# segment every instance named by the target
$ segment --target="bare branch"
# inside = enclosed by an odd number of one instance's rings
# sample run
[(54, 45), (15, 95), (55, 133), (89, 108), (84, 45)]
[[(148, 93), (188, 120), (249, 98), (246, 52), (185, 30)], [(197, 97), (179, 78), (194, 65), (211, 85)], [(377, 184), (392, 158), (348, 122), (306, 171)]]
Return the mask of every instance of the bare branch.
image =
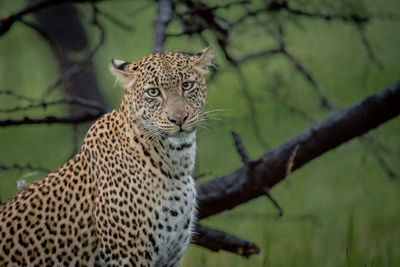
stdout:
[(66, 124), (81, 124), (87, 122), (92, 121), (98, 118), (105, 113), (99, 112), (94, 114), (88, 113), (77, 116), (72, 117), (65, 117), (47, 116), (43, 118), (33, 118), (25, 117), (22, 119), (12, 119), (0, 120), (0, 126), (3, 127), (20, 125), (39, 124), (55, 124), (59, 123)]
[(132, 32), (134, 31), (134, 27), (125, 23), (117, 18), (116, 16), (112, 15), (109, 13), (103, 10), (97, 9), (98, 14), (109, 20), (112, 23), (122, 29), (128, 32)]
[[(62, 79), (60, 76), (56, 81), (44, 90), (41, 95), (41, 101), (44, 102), (46, 98), (50, 96), (55, 90), (59, 86), (62, 84)], [(65, 75), (70, 75), (69, 72)]]
[(33, 98), (28, 96), (19, 94), (14, 92), (10, 90), (2, 90), (1, 92), (0, 90), (0, 94), (5, 95), (7, 95), (19, 100), (25, 100), (23, 101), (33, 102), (37, 100)]
[(244, 146), (240, 137), (236, 132), (232, 131), (231, 133), (233, 137), (235, 146), (237, 151), (241, 157), (242, 161), (245, 164), (243, 165), (248, 165), (250, 161), (250, 159), (248, 155), (246, 150), (245, 150)]
[(45, 31), (40, 28), (40, 26), (35, 23), (30, 22), (22, 19), (20, 19), (20, 23), (21, 22), (25, 25), (31, 28), (39, 34), (50, 46), (61, 68), (65, 68), (64, 66), (64, 62), (62, 58), (62, 54), (61, 49), (58, 44), (51, 35), (50, 35)]
[(253, 161), (248, 176), (243, 168), (238, 169), (231, 173), (202, 184), (197, 185), (199, 204), (199, 218), (201, 219), (234, 207), (265, 194), (263, 188), (271, 188), (286, 177), (287, 165), (296, 146), (300, 147), (292, 160), (293, 164), (292, 171), (294, 171), (313, 159), (351, 139), (361, 135), (394, 117), (400, 114), (400, 81), (387, 88), (368, 97), (344, 110), (333, 115), (325, 120), (300, 133), (258, 159)]
[(309, 70), (307, 70), (300, 60), (286, 50), (284, 50), (283, 53), (292, 63), (295, 68), (305, 77), (307, 81), (309, 81), (312, 86), (317, 94), (320, 100), (321, 107), (325, 107), (332, 111), (337, 109), (330, 99), (325, 95), (314, 78)]
[(252, 60), (259, 59), (266, 56), (275, 55), (281, 53), (281, 51), (278, 47), (278, 49), (268, 49), (260, 51), (243, 56), (235, 60), (238, 63), (236, 64), (241, 64)]
[[(242, 93), (247, 103), (249, 109), (250, 115), (250, 119), (254, 134), (257, 139), (264, 148), (266, 148), (270, 147), (268, 143), (265, 141), (263, 137), (260, 129), (257, 123), (258, 114), (256, 109), (252, 95), (250, 93), (248, 85), (246, 80), (240, 68), (235, 65), (233, 66), (235, 66), (241, 87)], [(234, 60), (233, 58), (230, 59)]]
[(362, 24), (356, 24), (356, 28), (359, 33), (361, 40), (362, 43), (367, 53), (370, 60), (376, 64), (379, 68), (379, 69), (383, 69), (383, 65), (381, 61), (378, 58), (372, 48), (371, 44), (368, 39), (366, 35), (364, 25)]
[(278, 24), (278, 29), (277, 40), (279, 47), (280, 53), (284, 55), (292, 64), (295, 69), (309, 82), (319, 98), (321, 106), (328, 109), (328, 110), (332, 111), (337, 109), (333, 103), (324, 93), (309, 70), (305, 67), (299, 59), (287, 50), (287, 48), (284, 37), (284, 32), (282, 27)]
[(92, 7), (93, 16), (92, 17), (92, 24), (99, 30), (100, 34), (100, 36), (98, 42), (93, 49), (89, 54), (86, 59), (81, 62), (86, 63), (90, 61), (94, 56), (98, 50), (104, 43), (105, 38), (105, 34), (104, 27), (99, 23), (98, 18), (98, 14), (101, 14), (100, 10), (99, 10), (95, 4), (93, 4)]
[(291, 7), (288, 2), (289, 1), (283, 0), (285, 1), (272, 0), (274, 1), (269, 1), (266, 5), (256, 9), (250, 10), (245, 14), (235, 21), (233, 24), (236, 25), (241, 23), (249, 18), (257, 16), (263, 13), (271, 12), (278, 12), (285, 11), (293, 15), (311, 18), (312, 19), (322, 19), (327, 21), (340, 20), (346, 22), (351, 22), (360, 24), (367, 23), (370, 19), (369, 17), (364, 15), (355, 13), (345, 14), (326, 14), (316, 11), (308, 11), (296, 8)]
[(78, 98), (74, 99), (61, 99), (53, 101), (47, 102), (32, 101), (32, 102), (36, 102), (25, 106), (19, 106), (11, 108), (0, 108), (0, 112), (3, 113), (11, 113), (19, 111), (24, 111), (37, 108), (41, 108), (45, 109), (50, 106), (58, 105), (63, 104), (72, 104), (79, 105), (85, 107), (92, 108), (100, 112), (104, 112), (106, 111), (103, 105), (95, 101), (94, 101)]
[(266, 186), (264, 189), (264, 193), (267, 197), (278, 210), (279, 211), (278, 215), (279, 217), (283, 216), (283, 210), (281, 206), (280, 205), (270, 193), (268, 188)]
[(241, 0), (237, 1), (234, 1), (230, 2), (220, 5), (209, 6), (203, 3), (202, 5), (195, 6), (194, 8), (190, 8), (188, 11), (180, 13), (177, 13), (177, 15), (181, 16), (186, 15), (190, 15), (202, 12), (207, 12), (216, 10), (221, 9), (227, 9), (233, 6), (239, 5), (242, 6), (250, 3), (250, 1), (248, 0)]
[(198, 180), (205, 177), (212, 175), (212, 172), (208, 172), (206, 173), (201, 173), (194, 176), (193, 177), (194, 180)]
[(396, 171), (392, 169), (383, 156), (381, 151), (377, 148), (375, 147), (373, 139), (367, 135), (364, 135), (360, 140), (363, 145), (370, 151), (372, 155), (376, 160), (388, 177), (392, 179), (399, 178), (399, 176), (396, 172)]
[(207, 227), (201, 225), (197, 225), (194, 236), (193, 235), (192, 243), (201, 246), (205, 247), (215, 252), (222, 250), (228, 251), (246, 257), (248, 257), (254, 254), (258, 254), (260, 250), (257, 245), (248, 241), (218, 230)]

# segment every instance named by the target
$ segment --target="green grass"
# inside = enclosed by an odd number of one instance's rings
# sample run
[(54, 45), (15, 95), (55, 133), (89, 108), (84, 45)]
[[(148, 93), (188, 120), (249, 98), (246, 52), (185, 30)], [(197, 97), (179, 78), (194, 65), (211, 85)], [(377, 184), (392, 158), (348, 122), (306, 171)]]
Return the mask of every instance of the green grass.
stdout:
[[(202, 223), (231, 233), (259, 244), (261, 252), (247, 259), (227, 252), (214, 253), (200, 247), (190, 246), (182, 264), (185, 267), (208, 266), (344, 266), (400, 266), (400, 185), (398, 180), (389, 179), (369, 147), (355, 139), (318, 158), (292, 174), (289, 179), (276, 186), (271, 192), (285, 210), (283, 218), (278, 218), (276, 210), (264, 196), (231, 210), (206, 219)], [(221, 121), (210, 121), (209, 129), (199, 131), (198, 154), (195, 174), (212, 173), (199, 182), (227, 173), (241, 166), (230, 135), (231, 129), (239, 132), (250, 155), (255, 158), (311, 125), (310, 121), (289, 111), (274, 98), (273, 94), (286, 103), (296, 106), (317, 120), (325, 119), (330, 113), (321, 109), (314, 91), (303, 77), (295, 73), (285, 57), (276, 56), (246, 64), (242, 70), (248, 82), (257, 114), (256, 120), (267, 146), (262, 146), (253, 131), (248, 104), (243, 97), (235, 71), (224, 62), (221, 51), (217, 51), (218, 73), (209, 84), (207, 109), (225, 109), (218, 117)], [(314, 22), (304, 18), (301, 22), (302, 27), (291, 26), (286, 29), (288, 49), (298, 56), (315, 77), (324, 92), (340, 107), (345, 107), (386, 86), (399, 79), (400, 67), (400, 22), (374, 20), (364, 29), (384, 68), (380, 69), (369, 61), (355, 29), (340, 22)], [(21, 24), (15, 24), (11, 31), (0, 38), (0, 90), (6, 89), (36, 97), (56, 79), (57, 65), (43, 40)], [(72, 132), (68, 125), (35, 126), (0, 128), (0, 164), (27, 163), (54, 169), (68, 158), (72, 150)], [(123, 92), (115, 83), (108, 71), (109, 58), (114, 57), (126, 60), (136, 60), (150, 51), (152, 39), (152, 21), (156, 10), (152, 7), (137, 14), (129, 23), (135, 27), (135, 32), (127, 33), (104, 20), (107, 39), (95, 58), (96, 66), (103, 92), (111, 106), (117, 106)], [(369, 133), (387, 148), (383, 154), (384, 159), (400, 174), (400, 119), (396, 118)], [(260, 37), (262, 30), (242, 29), (233, 35), (232, 40), (240, 39), (231, 47), (234, 54), (249, 52), (272, 42), (268, 37)], [(22, 177), (31, 182), (45, 173), (13, 170), (0, 172), (0, 197), (3, 202), (16, 192), (16, 181)], [(99, 5), (123, 18), (129, 17), (132, 9), (144, 3), (106, 2)], [(204, 45), (197, 39), (168, 39), (167, 48), (181, 50), (200, 50)], [(378, 12), (400, 10), (398, 1), (385, 1), (381, 7), (373, 0), (367, 2), (369, 9)], [(16, 0), (13, 7), (0, 3), (0, 16), (21, 7)], [(16, 104), (12, 99), (0, 96), (0, 106), (6, 108)], [(83, 21), (90, 22), (89, 10), (84, 4), (81, 8)], [(98, 33), (89, 27), (91, 41), (97, 41)], [(47, 112), (39, 109), (28, 115), (39, 116)], [(61, 114), (66, 110), (59, 108), (50, 111)], [(0, 119), (8, 118), (9, 114), (0, 114)], [(171, 31), (177, 28), (173, 23)], [(206, 37), (213, 40), (207, 32)]]

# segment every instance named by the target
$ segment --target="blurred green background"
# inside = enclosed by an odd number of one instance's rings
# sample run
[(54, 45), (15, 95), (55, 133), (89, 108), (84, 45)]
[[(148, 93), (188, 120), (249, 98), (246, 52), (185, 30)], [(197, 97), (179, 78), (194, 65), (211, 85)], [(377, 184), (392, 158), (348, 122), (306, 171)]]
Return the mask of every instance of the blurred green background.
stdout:
[[(271, 192), (284, 209), (285, 215), (279, 219), (276, 210), (266, 198), (260, 198), (229, 211), (201, 221), (206, 225), (226, 231), (254, 242), (260, 246), (262, 252), (247, 259), (225, 252), (214, 253), (200, 247), (190, 246), (181, 266), (400, 266), (400, 177), (390, 179), (375, 155), (382, 158), (396, 174), (400, 175), (400, 118), (395, 118), (369, 133), (374, 142), (364, 144), (359, 138), (323, 155), (292, 174), (288, 179), (277, 186)], [(256, 158), (317, 121), (326, 118), (330, 113), (321, 107), (317, 96), (308, 82), (293, 67), (289, 61), (279, 55), (262, 58), (246, 63), (241, 67), (256, 115), (250, 113), (248, 103), (243, 96), (243, 87), (236, 70), (227, 63), (211, 32), (206, 31), (205, 36), (210, 43), (215, 45), (218, 68), (209, 83), (207, 110), (221, 109), (209, 121), (207, 129), (199, 130), (197, 163), (194, 175), (208, 174), (197, 181), (200, 183), (229, 172), (241, 166), (240, 158), (235, 151), (229, 131), (234, 130), (240, 134), (250, 155)], [(343, 108), (391, 84), (400, 78), (400, 17), (389, 19), (374, 14), (400, 14), (400, 2), (396, 0), (376, 1), (304, 1), (288, 1), (295, 6), (307, 10), (347, 10), (361, 5), (373, 19), (363, 29), (380, 64), (371, 61), (356, 26), (342, 21), (329, 21), (299, 17), (293, 19), (287, 14), (277, 18), (284, 23), (287, 49), (297, 56), (313, 75), (323, 91), (334, 103)], [(153, 40), (153, 23), (156, 13), (156, 3), (148, 1), (106, 1), (98, 4), (99, 8), (107, 11), (134, 28), (131, 33), (119, 28), (103, 17), (98, 18), (105, 29), (106, 39), (94, 58), (102, 93), (111, 107), (117, 107), (123, 92), (115, 83), (108, 70), (109, 58), (135, 61), (151, 51)], [(59, 75), (58, 65), (46, 42), (33, 31), (17, 22), (9, 32), (0, 37), (0, 90), (8, 90), (35, 98), (40, 98), (45, 88), (56, 81)], [(17, 163), (55, 169), (70, 157), (73, 150), (73, 132), (71, 126), (54, 124), (4, 127), (0, 129), (0, 164), (8, 166)], [(261, 27), (256, 28), (248, 24), (232, 32), (229, 47), (232, 54), (240, 56), (274, 45), (273, 38)], [(21, 178), (31, 182), (45, 175), (45, 172), (11, 169), (0, 172), (0, 197), (3, 202), (17, 191), (16, 181)], [(200, 52), (205, 45), (199, 37), (167, 38), (166, 49)], [(0, 119), (68, 114), (65, 105), (16, 113), (0, 113)], [(93, 47), (99, 34), (90, 24), (90, 6), (84, 4), (77, 6)], [(26, 5), (25, 1), (0, 0), (0, 16), (15, 12)], [(22, 103), (9, 96), (0, 95), (0, 107), (9, 108)], [(234, 17), (243, 11), (239, 5), (222, 11), (228, 17)], [(168, 32), (180, 32), (179, 24), (171, 23)], [(253, 121), (255, 119), (263, 140), (255, 134)], [(49, 99), (57, 99), (63, 95), (62, 87)], [(308, 118), (293, 111), (290, 107), (300, 109)], [(210, 5), (227, 1), (208, 1)]]

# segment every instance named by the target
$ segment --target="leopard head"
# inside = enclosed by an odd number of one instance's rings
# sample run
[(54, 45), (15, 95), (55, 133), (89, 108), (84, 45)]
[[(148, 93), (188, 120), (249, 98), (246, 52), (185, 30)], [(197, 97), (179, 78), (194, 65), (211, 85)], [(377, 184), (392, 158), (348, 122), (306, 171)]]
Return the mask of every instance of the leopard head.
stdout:
[(125, 91), (121, 106), (129, 119), (143, 131), (153, 137), (177, 137), (194, 132), (196, 128), (200, 113), (205, 103), (206, 93), (206, 78), (214, 56), (213, 48), (209, 47), (194, 56), (188, 56), (182, 53), (169, 51), (151, 54), (143, 58), (137, 62), (129, 62), (113, 59), (111, 66), (111, 70), (118, 80), (124, 86)]

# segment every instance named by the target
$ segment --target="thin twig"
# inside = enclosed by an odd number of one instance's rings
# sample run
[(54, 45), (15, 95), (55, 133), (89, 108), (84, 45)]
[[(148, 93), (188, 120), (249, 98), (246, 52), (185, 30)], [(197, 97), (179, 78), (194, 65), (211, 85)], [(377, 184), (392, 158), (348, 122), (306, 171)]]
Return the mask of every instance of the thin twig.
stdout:
[(241, 139), (238, 133), (237, 133), (233, 131), (231, 133), (233, 137), (235, 146), (237, 151), (239, 154), (244, 165), (248, 165), (250, 161), (250, 159), (248, 155), (246, 150), (245, 149)]
[(269, 148), (270, 146), (264, 139), (260, 129), (257, 122), (258, 114), (255, 106), (255, 102), (251, 94), (250, 94), (248, 85), (246, 80), (240, 68), (236, 67), (236, 72), (240, 83), (243, 96), (244, 96), (248, 106), (250, 114), (250, 120), (253, 130), (253, 132), (255, 136), (260, 143), (264, 148)]
[(10, 90), (1, 90), (0, 93), (2, 95), (7, 95), (12, 97), (18, 100), (23, 100), (29, 102), (33, 102), (37, 100), (33, 98), (32, 97), (16, 93)]
[(88, 113), (84, 114), (74, 117), (64, 117), (48, 116), (41, 118), (35, 118), (25, 117), (21, 119), (12, 119), (0, 120), (0, 126), (3, 127), (22, 125), (43, 124), (56, 124), (60, 123), (65, 124), (80, 124), (95, 120), (105, 113), (102, 112), (98, 112), (93, 114)]
[(112, 15), (109, 13), (103, 10), (97, 9), (98, 14), (109, 20), (112, 23), (122, 29), (128, 32), (132, 32), (134, 31), (134, 27), (125, 23), (117, 18), (116, 16)]
[(70, 105), (72, 104), (95, 109), (99, 111), (105, 112), (104, 106), (95, 101), (88, 100), (79, 98), (71, 99), (66, 99), (61, 99), (48, 102), (44, 102), (34, 101), (37, 103), (33, 103), (25, 106), (21, 106), (10, 108), (0, 108), (0, 112), (3, 113), (11, 113), (19, 111), (24, 111), (37, 108), (41, 108), (45, 109), (51, 106), (63, 104), (67, 104)]

